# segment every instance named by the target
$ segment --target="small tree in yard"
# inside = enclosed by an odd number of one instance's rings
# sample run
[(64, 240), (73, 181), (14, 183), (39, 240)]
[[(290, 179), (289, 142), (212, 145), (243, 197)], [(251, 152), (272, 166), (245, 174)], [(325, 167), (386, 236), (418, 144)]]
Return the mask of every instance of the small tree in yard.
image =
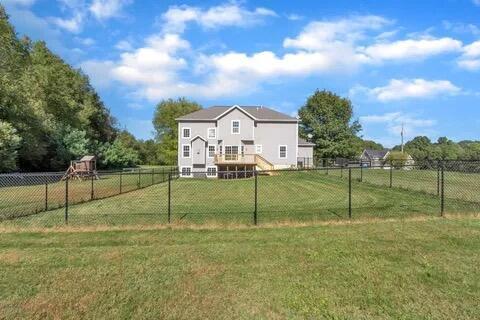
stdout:
[(103, 166), (113, 168), (118, 168), (135, 166), (139, 161), (139, 157), (137, 152), (133, 149), (124, 145), (121, 141), (117, 139), (110, 145), (105, 146), (103, 152), (102, 157), (102, 162)]
[(399, 151), (391, 151), (388, 156), (387, 159), (387, 164), (391, 164), (394, 168), (398, 169), (404, 167), (409, 159), (409, 155), (406, 153)]

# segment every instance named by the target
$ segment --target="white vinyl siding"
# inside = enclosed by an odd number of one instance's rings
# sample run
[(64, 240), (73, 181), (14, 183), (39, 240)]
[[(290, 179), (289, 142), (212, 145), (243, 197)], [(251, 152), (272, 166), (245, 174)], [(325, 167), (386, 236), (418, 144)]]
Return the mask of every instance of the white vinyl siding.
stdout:
[(190, 145), (186, 144), (183, 144), (182, 147), (182, 158), (190, 158), (191, 156), (191, 149)]
[(240, 134), (240, 120), (232, 120), (231, 123), (231, 133), (234, 134)]
[(279, 148), (279, 158), (283, 159), (286, 158), (287, 158), (287, 146), (285, 145), (280, 145)]

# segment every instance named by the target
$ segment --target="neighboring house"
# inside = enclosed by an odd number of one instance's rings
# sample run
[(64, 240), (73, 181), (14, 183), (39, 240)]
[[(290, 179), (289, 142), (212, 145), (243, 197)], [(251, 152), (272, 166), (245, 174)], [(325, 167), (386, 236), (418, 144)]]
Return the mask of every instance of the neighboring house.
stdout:
[(217, 177), (219, 171), (222, 178), (250, 176), (253, 170), (267, 170), (297, 167), (299, 157), (303, 158), (313, 156), (313, 145), (301, 140), (299, 144), (297, 119), (263, 106), (216, 106), (200, 110), (178, 118), (178, 164), (181, 175), (185, 177), (198, 176)]
[(388, 156), (390, 153), (390, 151), (386, 149), (382, 150), (378, 150), (366, 149), (361, 153), (360, 159), (362, 163), (362, 165), (372, 167), (384, 167), (386, 164)]
[(298, 151), (297, 166), (300, 168), (312, 168), (314, 167), (313, 160), (313, 151), (315, 144), (310, 142), (308, 142), (304, 139), (300, 137), (298, 139)]
[[(361, 162), (363, 166), (377, 167), (382, 168), (390, 168), (390, 164), (388, 160), (391, 151), (386, 149), (382, 150), (377, 150), (365, 149), (362, 153), (360, 157)], [(415, 162), (411, 155), (407, 154), (407, 159), (404, 164), (404, 168), (411, 168), (408, 166), (414, 166)]]

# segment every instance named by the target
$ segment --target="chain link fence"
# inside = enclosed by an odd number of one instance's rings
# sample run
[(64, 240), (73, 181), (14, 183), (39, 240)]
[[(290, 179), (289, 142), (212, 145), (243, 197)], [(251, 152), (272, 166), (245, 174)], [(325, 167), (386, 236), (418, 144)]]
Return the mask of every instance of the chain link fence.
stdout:
[(322, 221), (398, 217), (425, 215), (440, 216), (447, 213), (476, 213), (480, 211), (480, 161), (424, 161), (409, 165), (389, 164), (374, 166), (343, 162), (341, 166), (335, 165), (325, 167), (264, 171), (243, 171), (240, 179), (223, 179), (219, 177), (233, 177), (225, 172), (214, 172), (196, 173), (196, 178), (180, 177), (177, 169), (136, 170), (121, 172), (101, 172), (98, 180), (94, 177), (83, 180), (63, 179), (63, 174), (0, 175), (0, 225), (47, 227), (63, 225), (86, 226), (108, 225), (197, 224), (259, 224), (285, 222)]

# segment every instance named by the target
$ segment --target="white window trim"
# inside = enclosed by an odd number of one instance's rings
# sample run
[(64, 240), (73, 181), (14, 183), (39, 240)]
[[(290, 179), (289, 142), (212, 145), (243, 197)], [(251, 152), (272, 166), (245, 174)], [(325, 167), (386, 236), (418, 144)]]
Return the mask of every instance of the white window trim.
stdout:
[[(217, 137), (217, 128), (215, 127), (210, 127), (212, 128), (208, 128), (207, 131), (207, 139), (216, 139)], [(210, 137), (209, 132), (210, 134), (210, 130), (211, 130), (213, 129), (215, 133), (214, 136), (215, 137)]]
[[(193, 167), (191, 166), (181, 166), (180, 169), (180, 175), (183, 177), (193, 177)], [(190, 168), (190, 175), (183, 175), (183, 168)]]
[[(240, 134), (241, 130), (241, 124), (240, 120), (231, 120), (231, 134)], [(238, 122), (238, 131), (237, 133), (233, 132), (234, 126), (233, 128), (233, 124), (234, 122)]]
[[(207, 158), (214, 158), (215, 155), (217, 151), (217, 149), (216, 145), (209, 144), (207, 147)], [(210, 157), (210, 153), (209, 149), (211, 145), (212, 146), (214, 147), (214, 156), (212, 157)]]
[[(278, 155), (279, 159), (287, 159), (288, 157), (288, 149), (287, 145), (279, 145), (278, 150)], [(285, 157), (281, 157), (281, 153), (280, 151), (281, 147), (285, 147)]]
[[(189, 127), (182, 127), (182, 138), (185, 139), (190, 139), (192, 134), (191, 133), (191, 128)], [(186, 128), (187, 129), (189, 130), (189, 135), (187, 138), (184, 134)]]
[[(255, 153), (258, 154), (262, 154), (263, 152), (263, 146), (261, 144), (257, 144), (256, 146), (255, 144)], [(258, 149), (260, 149), (260, 152), (258, 152)]]
[[(182, 144), (181, 154), (182, 158), (187, 159), (191, 158), (192, 155), (190, 154), (192, 153), (191, 150), (192, 149), (190, 145), (191, 144)], [(188, 146), (189, 148), (189, 156), (187, 157), (184, 156), (184, 146)]]
[[(207, 170), (206, 174), (207, 178), (214, 178), (218, 177), (218, 170), (217, 166), (207, 166)], [(209, 168), (213, 168), (217, 169), (215, 171), (215, 175), (210, 175), (208, 174), (208, 170)]]

